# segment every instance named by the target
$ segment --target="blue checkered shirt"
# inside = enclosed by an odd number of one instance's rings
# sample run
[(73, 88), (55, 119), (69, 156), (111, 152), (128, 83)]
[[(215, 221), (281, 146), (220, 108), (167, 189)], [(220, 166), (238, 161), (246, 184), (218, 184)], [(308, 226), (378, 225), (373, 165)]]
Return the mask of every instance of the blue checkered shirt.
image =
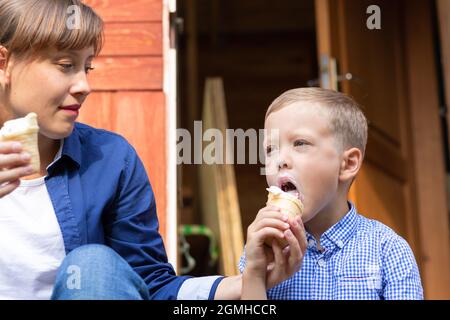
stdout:
[[(268, 299), (290, 300), (295, 299), (304, 300), (355, 299), (423, 299), (423, 291), (419, 271), (413, 254), (407, 242), (388, 227), (377, 221), (366, 218), (358, 214), (353, 204), (349, 202), (350, 210), (343, 218), (324, 233), (320, 239), (320, 244), (325, 250), (321, 253), (317, 248), (317, 243), (314, 237), (307, 233), (308, 248), (303, 259), (301, 269), (290, 278), (267, 291)], [(241, 273), (245, 267), (245, 252), (238, 263)]]

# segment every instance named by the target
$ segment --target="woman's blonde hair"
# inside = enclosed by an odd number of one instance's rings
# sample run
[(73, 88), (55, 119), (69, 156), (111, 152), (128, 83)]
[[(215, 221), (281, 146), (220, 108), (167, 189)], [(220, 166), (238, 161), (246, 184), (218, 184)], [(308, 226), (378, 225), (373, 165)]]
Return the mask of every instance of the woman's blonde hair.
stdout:
[[(78, 0), (0, 0), (0, 46), (5, 47), (8, 51), (8, 60), (11, 55), (19, 57), (26, 57), (35, 55), (46, 49), (55, 48), (60, 51), (69, 50), (78, 50), (93, 46), (97, 56), (103, 45), (103, 22), (93, 9)], [(71, 8), (78, 9), (73, 12), (79, 13), (79, 24), (74, 28), (69, 28), (68, 19), (71, 18)]]

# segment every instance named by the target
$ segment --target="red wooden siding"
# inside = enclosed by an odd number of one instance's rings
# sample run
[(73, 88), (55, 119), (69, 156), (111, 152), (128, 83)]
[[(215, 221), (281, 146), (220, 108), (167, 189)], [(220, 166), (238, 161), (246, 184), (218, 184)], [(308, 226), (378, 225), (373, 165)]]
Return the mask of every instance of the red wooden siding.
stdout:
[(105, 46), (100, 56), (93, 63), (95, 70), (90, 76), (90, 83), (93, 91), (82, 108), (79, 121), (100, 128), (106, 129), (121, 134), (134, 146), (142, 160), (149, 176), (155, 194), (161, 233), (165, 237), (166, 209), (166, 133), (165, 97), (162, 91), (163, 83), (162, 15), (162, 0), (86, 0), (85, 3), (93, 7), (105, 22)]

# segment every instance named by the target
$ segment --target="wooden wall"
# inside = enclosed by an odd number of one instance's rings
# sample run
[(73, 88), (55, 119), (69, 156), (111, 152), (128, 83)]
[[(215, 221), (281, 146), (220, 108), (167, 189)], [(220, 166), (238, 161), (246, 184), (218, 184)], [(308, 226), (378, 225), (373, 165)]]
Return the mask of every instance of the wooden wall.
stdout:
[(92, 63), (96, 69), (90, 74), (90, 83), (93, 91), (82, 108), (79, 121), (96, 127), (114, 131), (124, 136), (136, 149), (144, 164), (152, 184), (157, 202), (157, 207), (160, 224), (160, 231), (165, 237), (166, 209), (166, 124), (165, 96), (163, 92), (163, 72), (162, 19), (163, 11), (162, 0), (85, 0), (84, 2), (94, 8), (105, 21), (105, 33), (106, 37), (105, 46), (100, 56)]

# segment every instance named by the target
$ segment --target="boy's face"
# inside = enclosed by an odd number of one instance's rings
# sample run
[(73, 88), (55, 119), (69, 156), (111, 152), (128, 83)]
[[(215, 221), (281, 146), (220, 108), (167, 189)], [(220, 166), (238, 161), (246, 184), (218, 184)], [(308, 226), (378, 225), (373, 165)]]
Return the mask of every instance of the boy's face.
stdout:
[(38, 120), (41, 134), (52, 139), (61, 139), (71, 134), (79, 109), (91, 90), (88, 83), (87, 76), (94, 54), (93, 46), (82, 50), (64, 52), (55, 50), (47, 50), (41, 53), (35, 58), (16, 58), (12, 56), (8, 67), (10, 71), (9, 80), (9, 88), (0, 95), (1, 99), (0, 103), (10, 112), (13, 118), (23, 117), (30, 112), (35, 112), (38, 116)]
[(316, 216), (316, 214), (332, 205), (337, 196), (341, 158), (341, 152), (335, 137), (329, 127), (329, 118), (325, 109), (309, 102), (298, 102), (282, 108), (270, 114), (265, 121), (265, 130), (278, 130), (279, 136), (273, 140), (268, 133), (265, 140), (266, 154), (266, 178), (269, 186), (275, 185), (298, 196), (304, 203), (303, 221), (307, 222)]

